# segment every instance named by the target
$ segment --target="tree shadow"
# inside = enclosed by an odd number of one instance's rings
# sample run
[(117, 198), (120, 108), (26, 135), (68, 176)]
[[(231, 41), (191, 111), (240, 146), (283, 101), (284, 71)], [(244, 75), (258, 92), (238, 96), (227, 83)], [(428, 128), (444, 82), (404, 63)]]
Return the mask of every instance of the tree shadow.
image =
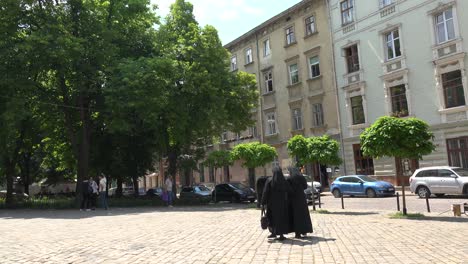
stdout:
[(451, 222), (458, 223), (468, 223), (468, 216), (467, 218), (465, 214), (464, 216), (463, 213), (461, 217), (446, 217), (432, 216), (428, 216), (417, 218), (405, 218), (405, 220), (420, 221), (420, 222), (429, 221)]
[(372, 215), (376, 215), (380, 213), (376, 212), (370, 211), (362, 212), (358, 212), (342, 211), (344, 212), (336, 211), (331, 211), (333, 212), (328, 211), (325, 213), (314, 213), (314, 211), (309, 211), (315, 215), (315, 214), (332, 215), (340, 215), (355, 216)]
[(249, 208), (249, 204), (240, 204), (223, 203), (219, 204), (215, 204), (187, 206), (180, 206), (168, 207), (164, 206), (132, 207), (112, 207), (108, 210), (98, 209), (90, 211), (81, 211), (78, 209), (4, 209), (0, 210), (0, 219), (34, 219), (38, 218), (55, 219), (81, 219), (97, 217), (104, 217), (126, 215), (141, 215), (153, 213), (193, 212), (217, 212), (241, 210), (245, 210)]

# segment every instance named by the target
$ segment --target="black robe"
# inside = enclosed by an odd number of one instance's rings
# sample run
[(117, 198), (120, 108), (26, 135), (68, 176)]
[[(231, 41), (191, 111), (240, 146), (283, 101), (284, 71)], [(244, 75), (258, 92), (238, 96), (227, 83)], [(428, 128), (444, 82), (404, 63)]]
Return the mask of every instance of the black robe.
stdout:
[(305, 195), (304, 190), (308, 188), (307, 182), (304, 176), (295, 174), (289, 177), (287, 180), (290, 184), (292, 191), (289, 197), (290, 215), (291, 217), (290, 222), (291, 226), (290, 232), (294, 232), (300, 234), (312, 233), (313, 231), (307, 200)]
[(267, 180), (265, 185), (262, 197), (262, 205), (266, 205), (266, 214), (269, 220), (269, 229), (272, 234), (277, 235), (281, 235), (289, 233), (290, 227), (289, 217), (288, 192), (291, 191), (289, 186), (285, 180), (285, 185), (280, 188), (272, 188), (272, 178)]

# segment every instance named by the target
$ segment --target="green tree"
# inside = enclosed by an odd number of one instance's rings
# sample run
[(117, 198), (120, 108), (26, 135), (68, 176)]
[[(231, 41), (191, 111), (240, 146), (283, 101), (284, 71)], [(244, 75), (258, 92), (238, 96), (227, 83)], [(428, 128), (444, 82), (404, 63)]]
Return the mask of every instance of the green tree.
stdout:
[[(377, 158), (384, 157), (394, 157), (402, 159), (422, 159), (423, 156), (429, 154), (435, 150), (435, 146), (433, 143), (433, 134), (429, 129), (428, 124), (422, 120), (415, 118), (407, 118), (403, 119), (395, 117), (383, 116), (378, 119), (360, 135), (361, 144), (361, 148), (365, 156)], [(404, 183), (402, 187), (403, 197), (403, 213), (406, 214), (406, 205), (404, 187)], [(401, 175), (396, 176), (401, 178)]]
[(275, 148), (266, 144), (263, 144), (259, 142), (252, 142), (248, 143), (244, 143), (237, 145), (232, 149), (231, 154), (231, 160), (242, 160), (242, 166), (248, 168), (249, 176), (249, 184), (251, 188), (255, 188), (255, 168), (262, 167), (271, 162), (277, 157), (277, 152)]
[(292, 138), (288, 140), (287, 148), (290, 155), (296, 158), (297, 162), (297, 166), (301, 166), (310, 163), (318, 162), (319, 164), (330, 165), (339, 165), (342, 161), (339, 155), (339, 144), (336, 140), (332, 139), (327, 135), (325, 135), (318, 137), (312, 137), (306, 138), (301, 135), (297, 135)]
[(165, 147), (169, 162), (169, 174), (174, 178), (177, 167), (177, 157), (183, 154), (181, 150), (193, 147), (199, 147), (198, 142), (206, 142), (210, 139), (221, 134), (223, 130), (239, 131), (244, 129), (252, 123), (250, 116), (250, 110), (255, 107), (258, 100), (258, 94), (255, 82), (255, 76), (244, 73), (229, 72), (229, 55), (222, 45), (216, 30), (211, 26), (200, 27), (194, 17), (192, 5), (184, 0), (177, 0), (171, 7), (170, 14), (166, 17), (165, 22), (158, 30), (157, 50), (164, 58), (172, 61), (172, 77), (168, 78), (165, 93), (167, 101), (160, 117), (165, 128), (162, 137), (166, 140)]

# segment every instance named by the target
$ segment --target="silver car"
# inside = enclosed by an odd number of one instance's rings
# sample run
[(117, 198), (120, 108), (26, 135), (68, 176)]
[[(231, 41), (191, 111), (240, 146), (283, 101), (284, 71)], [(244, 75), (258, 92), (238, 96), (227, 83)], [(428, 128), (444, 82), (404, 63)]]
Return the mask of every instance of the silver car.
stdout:
[(416, 170), (410, 178), (410, 188), (411, 192), (416, 193), (421, 198), (429, 197), (434, 193), (437, 197), (441, 197), (445, 194), (468, 195), (468, 169), (462, 168), (443, 166), (438, 166), (436, 167), (427, 167)]

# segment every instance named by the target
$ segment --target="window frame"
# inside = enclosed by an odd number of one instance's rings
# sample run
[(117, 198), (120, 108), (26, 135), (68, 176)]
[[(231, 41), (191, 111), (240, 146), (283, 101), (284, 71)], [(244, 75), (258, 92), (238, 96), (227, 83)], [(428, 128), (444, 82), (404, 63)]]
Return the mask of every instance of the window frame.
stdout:
[[(388, 61), (396, 59), (401, 57), (402, 56), (401, 35), (399, 28), (396, 28), (386, 32), (384, 34), (385, 48), (385, 52), (386, 60)], [(399, 36), (395, 37), (395, 36), (395, 32), (397, 32)], [(389, 50), (389, 44), (391, 44), (391, 50)], [(390, 56), (390, 51), (392, 52), (393, 56)], [(397, 49), (396, 44), (397, 42), (398, 44), (398, 49)], [(399, 55), (397, 55), (397, 51), (399, 52)], [(389, 40), (389, 37), (391, 37), (391, 40)]]
[[(446, 139), (447, 153), (448, 158), (449, 166), (456, 167), (468, 168), (468, 136), (464, 136), (462, 137), (452, 138)], [(453, 141), (454, 145), (451, 144)]]
[(346, 65), (348, 74), (356, 72), (358, 72), (361, 68), (359, 56), (359, 52), (358, 45), (357, 43), (351, 45), (344, 48), (343, 47), (344, 52)]
[[(352, 125), (354, 125), (365, 124), (366, 120), (365, 112), (364, 111), (364, 107), (363, 96), (361, 95), (358, 95), (350, 97), (351, 112), (352, 120)], [(357, 118), (355, 115), (355, 110), (362, 112), (362, 123), (361, 121), (360, 123), (361, 119), (357, 120)], [(360, 99), (360, 105), (353, 105), (353, 99), (359, 97)]]
[(312, 104), (312, 115), (313, 121), (312, 123), (314, 127), (320, 127), (324, 125), (324, 118), (323, 107), (322, 103), (314, 103), (316, 104)]
[[(436, 44), (442, 44), (450, 41), (457, 38), (457, 34), (455, 26), (455, 11), (453, 7), (450, 7), (446, 9), (433, 15), (434, 25), (435, 36), (436, 40)], [(439, 38), (439, 30), (438, 26), (443, 24), (444, 34), (444, 39), (442, 42)], [(447, 23), (449, 21), (451, 21), (452, 25), (453, 33), (453, 37), (449, 39), (449, 33)], [(450, 10), (452, 12), (452, 16), (450, 19), (446, 19), (446, 12)], [(442, 22), (440, 23), (437, 22), (437, 18), (441, 15), (442, 15)]]
[(249, 64), (253, 62), (253, 52), (251, 47), (250, 47), (246, 49), (245, 50), (245, 54), (246, 64)]
[[(316, 78), (320, 76), (321, 76), (320, 67), (320, 59), (318, 55), (314, 56), (309, 57), (308, 61), (309, 67), (309, 75), (311, 79)], [(313, 59), (316, 58), (317, 60), (316, 62), (312, 63), (312, 59)], [(315, 73), (319, 72), (318, 73), (317, 75), (314, 75), (314, 71)], [(315, 68), (315, 72), (314, 70)]]
[[(292, 63), (288, 65), (288, 69), (289, 83), (290, 85), (294, 85), (299, 83), (300, 82), (299, 75), (299, 64), (297, 63)], [(297, 77), (297, 81), (295, 82), (293, 82), (293, 73), (295, 78), (296, 77)], [(293, 71), (291, 71), (291, 67), (294, 66), (297, 68)]]
[(292, 130), (294, 131), (301, 130), (305, 127), (303, 127), (303, 122), (302, 109), (299, 107), (291, 110), (292, 120)]
[[(272, 70), (268, 70), (263, 73), (264, 77), (265, 89), (265, 93), (270, 93), (274, 91), (273, 74)], [(271, 90), (270, 88), (271, 85)]]
[(270, 113), (266, 113), (266, 120), (267, 124), (266, 125), (267, 131), (266, 135), (268, 136), (277, 134), (279, 133), (278, 130), (276, 117), (276, 113), (274, 112), (268, 112)]
[(393, 4), (394, 4), (394, 0), (379, 0), (380, 4), (380, 8), (384, 8), (389, 6)]
[[(345, 1), (340, 1), (340, 10), (342, 26), (345, 26), (354, 22), (354, 1), (352, 0), (343, 0)], [(343, 4), (346, 3), (346, 9), (343, 9)], [(347, 14), (346, 19), (344, 19), (345, 17), (345, 13)]]
[(268, 38), (263, 41), (263, 56), (266, 57), (270, 55), (271, 55), (271, 48), (270, 39)]
[(238, 69), (237, 64), (237, 55), (233, 55), (232, 57), (231, 55), (231, 71), (234, 71)]
[(305, 35), (308, 36), (309, 36), (317, 32), (316, 26), (316, 22), (315, 17), (316, 16), (312, 15), (305, 18)]
[(363, 175), (375, 175), (375, 171), (373, 159), (371, 157), (367, 157), (363, 155), (360, 144), (354, 144), (352, 145), (353, 151), (353, 155), (355, 166), (355, 170), (356, 174)]
[[(389, 93), (391, 101), (391, 107), (392, 113), (405, 113), (402, 111), (406, 111), (406, 115), (400, 115), (400, 117), (407, 116), (409, 115), (409, 109), (408, 102), (406, 94), (406, 86), (405, 84), (401, 84), (399, 85), (393, 86), (389, 88)], [(396, 94), (392, 91), (397, 88), (402, 88), (404, 92), (397, 94)], [(406, 109), (395, 110), (397, 109), (395, 108), (403, 108), (403, 106), (406, 106)]]
[(296, 39), (294, 25), (290, 26), (285, 29), (286, 45), (287, 46), (294, 44), (297, 40)]
[[(442, 91), (444, 99), (444, 105), (445, 109), (447, 109), (466, 105), (465, 94), (465, 92), (463, 84), (463, 75), (460, 68), (456, 70), (443, 73), (441, 75), (441, 79)], [(454, 72), (459, 72), (460, 76), (456, 78), (448, 80), (444, 80), (445, 76)], [(456, 95), (451, 97), (454, 97), (456, 101), (454, 105), (449, 105), (449, 100), (448, 91), (452, 91), (452, 93)], [(452, 87), (446, 87), (446, 84), (455, 80), (459, 80), (459, 84), (451, 86)], [(461, 90), (461, 96), (460, 98), (459, 94)]]

